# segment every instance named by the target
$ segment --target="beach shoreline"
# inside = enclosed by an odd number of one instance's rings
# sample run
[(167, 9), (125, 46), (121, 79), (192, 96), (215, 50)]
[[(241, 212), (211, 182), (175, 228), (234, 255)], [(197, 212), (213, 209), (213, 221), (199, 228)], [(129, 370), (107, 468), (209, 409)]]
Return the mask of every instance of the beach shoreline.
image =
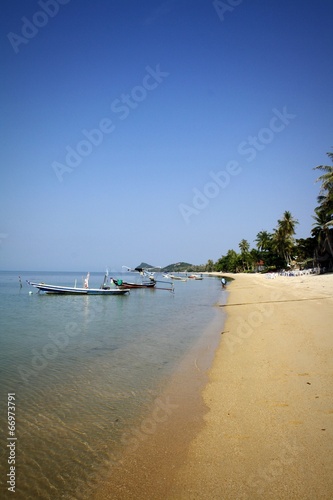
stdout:
[(242, 275), (234, 275), (227, 307), (227, 319), (223, 335), (210, 372), (210, 380), (203, 392), (204, 401), (209, 409), (205, 416), (205, 425), (191, 444), (185, 464), (177, 473), (168, 498), (293, 499), (328, 499), (332, 497), (333, 485), (333, 398), (333, 338), (332, 334), (333, 314), (333, 274), (269, 278), (262, 275)]
[[(196, 389), (198, 398), (190, 402), (186, 397), (186, 384), (180, 377), (177, 381), (180, 400), (169, 400), (174, 406), (174, 411), (170, 408), (170, 417), (158, 427), (158, 431), (115, 469), (94, 498), (137, 499), (143, 498), (186, 499), (226, 498), (235, 499), (330, 499), (333, 489), (333, 405), (332, 401), (333, 343), (331, 328), (333, 321), (333, 274), (292, 277), (279, 276), (275, 279), (268, 279), (263, 275), (237, 274), (228, 286), (229, 295), (227, 304), (219, 304), (228, 315), (206, 381), (186, 380)], [(193, 409), (192, 419), (187, 420)]]

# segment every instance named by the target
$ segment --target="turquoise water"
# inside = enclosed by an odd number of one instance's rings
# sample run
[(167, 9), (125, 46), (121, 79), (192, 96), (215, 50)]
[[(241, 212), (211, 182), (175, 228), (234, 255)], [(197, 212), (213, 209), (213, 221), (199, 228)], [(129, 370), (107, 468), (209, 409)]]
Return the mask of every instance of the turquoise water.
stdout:
[[(67, 296), (38, 294), (35, 289), (27, 285), (26, 280), (73, 286), (76, 278), (78, 287), (85, 273), (0, 272), (0, 306), (1, 328), (0, 338), (1, 408), (1, 422), (7, 422), (7, 393), (15, 393), (16, 413), (16, 497), (25, 499), (90, 498), (89, 490), (97, 484), (100, 477), (121, 455), (121, 438), (137, 417), (148, 410), (182, 359), (201, 337), (216, 315), (215, 305), (221, 298), (222, 293), (219, 279), (207, 278), (201, 281), (175, 282), (175, 293), (159, 290), (134, 290), (127, 296)], [(8, 447), (2, 446), (0, 469), (1, 497), (7, 497)], [(103, 273), (91, 273), (90, 287), (99, 287), (103, 279)], [(1, 443), (7, 443), (8, 429), (1, 425)], [(126, 278), (137, 278), (126, 273)], [(18, 284), (21, 275), (22, 289)], [(116, 277), (125, 277), (118, 273)]]

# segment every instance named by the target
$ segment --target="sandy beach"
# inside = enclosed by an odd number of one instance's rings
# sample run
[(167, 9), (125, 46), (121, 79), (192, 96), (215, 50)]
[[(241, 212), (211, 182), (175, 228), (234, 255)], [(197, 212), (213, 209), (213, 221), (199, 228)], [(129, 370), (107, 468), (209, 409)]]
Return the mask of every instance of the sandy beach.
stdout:
[(226, 499), (332, 499), (333, 493), (333, 275), (266, 278), (262, 276), (238, 275), (230, 288), (230, 295), (227, 307), (228, 318), (210, 375), (210, 381), (202, 394), (209, 410), (205, 417), (205, 426), (191, 444), (185, 465), (176, 474), (176, 486), (169, 498)]
[[(215, 356), (204, 387), (198, 381), (201, 397), (188, 401), (186, 397), (186, 382), (182, 388), (181, 377), (177, 378), (178, 399), (169, 399), (168, 418), (157, 426), (156, 432), (113, 469), (111, 475), (96, 492), (96, 498), (205, 499), (329, 499), (333, 496), (333, 274), (292, 277), (279, 276), (270, 280), (261, 275), (234, 275), (235, 280), (228, 286), (229, 297), (225, 309), (227, 318)], [(173, 387), (168, 396), (174, 398), (176, 393)]]

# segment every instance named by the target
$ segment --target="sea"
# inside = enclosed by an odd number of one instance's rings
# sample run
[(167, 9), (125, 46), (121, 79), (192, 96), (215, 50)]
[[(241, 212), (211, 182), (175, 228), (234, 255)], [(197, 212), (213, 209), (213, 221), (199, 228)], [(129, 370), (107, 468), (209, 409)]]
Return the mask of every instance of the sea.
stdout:
[[(0, 470), (1, 498), (11, 498), (14, 490), (17, 499), (84, 499), (93, 497), (93, 491), (115, 461), (120, 460), (123, 449), (123, 437), (143, 415), (147, 414), (167, 383), (191, 350), (198, 344), (210, 346), (210, 357), (204, 371), (208, 369), (219, 341), (224, 319), (222, 309), (216, 306), (226, 302), (226, 292), (222, 291), (219, 279), (205, 276), (203, 280), (174, 281), (174, 292), (167, 290), (162, 275), (156, 275), (158, 289), (136, 289), (123, 296), (87, 296), (43, 294), (28, 284), (26, 280), (66, 286), (81, 286), (86, 273), (72, 272), (0, 272), (0, 295), (1, 451)], [(104, 273), (91, 272), (89, 286), (98, 288), (103, 281)], [(138, 273), (116, 273), (113, 277), (130, 281), (139, 279)]]

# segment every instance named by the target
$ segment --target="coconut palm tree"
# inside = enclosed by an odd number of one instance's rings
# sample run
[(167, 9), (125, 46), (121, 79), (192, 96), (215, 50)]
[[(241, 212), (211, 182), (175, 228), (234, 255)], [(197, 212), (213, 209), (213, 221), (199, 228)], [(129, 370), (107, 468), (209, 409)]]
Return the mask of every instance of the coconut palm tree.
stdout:
[(285, 211), (281, 220), (278, 220), (278, 225), (274, 232), (273, 237), (273, 247), (279, 256), (283, 258), (287, 266), (290, 266), (291, 260), (291, 255), (295, 244), (294, 237), (295, 231), (295, 227), (299, 222), (295, 219), (294, 219), (290, 211)]
[[(317, 180), (317, 182), (321, 182), (321, 187), (319, 195), (317, 199), (319, 205), (315, 210), (315, 216), (313, 217), (315, 221), (314, 227), (312, 231), (312, 235), (317, 237), (318, 247), (317, 255), (322, 254), (328, 251), (332, 259), (333, 255), (333, 196), (333, 166), (319, 165), (313, 169), (324, 172)], [(333, 162), (333, 152), (326, 153)]]
[(248, 241), (244, 239), (243, 238), (239, 244), (239, 248), (241, 253), (241, 257), (243, 268), (244, 271), (245, 269), (249, 270), (249, 255), (250, 245)]
[(319, 253), (322, 253), (326, 247), (333, 258), (333, 241), (332, 232), (331, 228), (333, 224), (333, 221), (330, 215), (328, 215), (325, 211), (320, 209), (318, 206), (315, 210), (315, 216), (313, 216), (315, 221), (314, 226), (311, 232), (313, 237), (314, 235), (317, 239)]
[[(321, 187), (319, 195), (317, 199), (320, 208), (325, 211), (327, 216), (333, 216), (333, 166), (320, 165), (314, 168), (316, 170), (320, 170), (324, 172), (315, 182), (321, 182)], [(333, 153), (327, 153), (327, 154), (333, 162)]]
[(247, 254), (249, 251), (250, 246), (247, 240), (244, 239), (243, 238), (239, 244), (239, 248), (241, 252), (241, 254)]
[(278, 226), (281, 230), (283, 234), (286, 238), (291, 237), (295, 234), (295, 227), (298, 223), (298, 221), (297, 220), (293, 218), (290, 211), (285, 211), (283, 215), (283, 219), (279, 220), (278, 221)]
[(265, 230), (261, 230), (257, 235), (255, 240), (254, 240), (257, 244), (257, 249), (261, 252), (269, 250), (271, 245), (272, 235), (272, 234)]
[[(321, 165), (315, 167), (314, 170), (319, 170), (324, 172), (315, 182), (321, 182), (321, 187), (320, 194), (318, 197), (318, 201), (321, 206), (326, 204), (328, 205), (332, 216), (333, 202), (333, 166)], [(333, 152), (326, 153), (333, 162)]]

